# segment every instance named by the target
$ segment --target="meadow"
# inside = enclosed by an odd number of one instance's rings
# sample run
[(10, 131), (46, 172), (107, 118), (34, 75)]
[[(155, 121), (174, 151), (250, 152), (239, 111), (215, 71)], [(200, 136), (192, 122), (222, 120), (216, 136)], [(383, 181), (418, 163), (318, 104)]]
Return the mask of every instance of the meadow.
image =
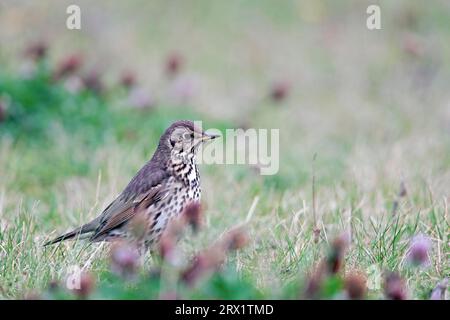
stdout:
[[(450, 5), (445, 1), (378, 1), (382, 9), (382, 30), (369, 31), (365, 25), (366, 1), (231, 1), (137, 1), (79, 2), (83, 12), (83, 31), (68, 31), (64, 26), (66, 1), (22, 2), (6, 1), (0, 8), (0, 295), (2, 299), (35, 298), (179, 298), (348, 298), (357, 287), (355, 298), (393, 298), (428, 299), (435, 288), (448, 295), (445, 279), (449, 278), (450, 94)], [(262, 176), (250, 165), (201, 165), (202, 189), (202, 227), (195, 233), (188, 228), (179, 243), (176, 262), (148, 254), (142, 266), (131, 264), (133, 279), (114, 270), (114, 253), (108, 244), (87, 245), (82, 240), (45, 248), (42, 243), (97, 216), (122, 190), (138, 169), (150, 158), (164, 129), (177, 119), (201, 120), (206, 128), (280, 128), (280, 170), (276, 175)], [(177, 282), (181, 270), (188, 271), (192, 258), (226, 237), (228, 231), (238, 226), (244, 231), (236, 236), (244, 243), (228, 247), (226, 255), (196, 284)], [(70, 267), (78, 266), (86, 272), (85, 285), (89, 294), (64, 290), (67, 274)], [(337, 269), (320, 274), (323, 264), (338, 263)]]

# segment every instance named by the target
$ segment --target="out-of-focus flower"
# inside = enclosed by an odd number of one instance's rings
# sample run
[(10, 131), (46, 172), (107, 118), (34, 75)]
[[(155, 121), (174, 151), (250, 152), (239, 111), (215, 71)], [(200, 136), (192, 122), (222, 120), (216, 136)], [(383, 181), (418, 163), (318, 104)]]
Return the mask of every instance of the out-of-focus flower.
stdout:
[(429, 238), (424, 235), (420, 234), (412, 238), (407, 254), (407, 261), (415, 266), (426, 266), (430, 264), (429, 252), (431, 248), (431, 242)]
[[(343, 233), (332, 241), (331, 247), (327, 256), (319, 262), (315, 269), (311, 273), (307, 280), (304, 294), (307, 299), (314, 299), (319, 298), (323, 283), (330, 277), (341, 271), (344, 261), (346, 251), (350, 243), (350, 235), (347, 233)], [(356, 288), (352, 287), (354, 291), (353, 293), (356, 293)]]
[(402, 47), (404, 52), (409, 56), (411, 57), (418, 58), (422, 57), (425, 51), (425, 48), (423, 44), (418, 37), (412, 34), (407, 34), (403, 39)]
[(363, 274), (359, 273), (351, 273), (345, 276), (344, 283), (345, 291), (350, 299), (362, 299), (365, 297), (367, 289), (367, 280), (365, 276)]
[(320, 291), (322, 287), (323, 282), (325, 278), (324, 265), (323, 263), (319, 263), (319, 264), (315, 270), (309, 275), (306, 281), (306, 285), (304, 293), (306, 299), (315, 299), (319, 298)]
[(25, 49), (24, 56), (36, 62), (42, 60), (46, 55), (48, 48), (48, 44), (44, 41), (41, 40), (34, 43)]
[(186, 225), (190, 225), (195, 232), (200, 228), (201, 222), (201, 206), (199, 202), (195, 201), (196, 202), (190, 202), (184, 209), (181, 215), (177, 218), (170, 221), (167, 227), (164, 231), (160, 239), (159, 244), (159, 253), (163, 259), (172, 263), (175, 263), (176, 247), (176, 243), (183, 233), (185, 229)]
[(175, 263), (176, 253), (176, 244), (178, 240), (181, 236), (186, 225), (186, 220), (183, 215), (175, 219), (171, 220), (161, 236), (158, 244), (159, 246), (159, 252), (161, 257), (168, 262)]
[(135, 73), (129, 70), (122, 72), (121, 76), (120, 77), (120, 85), (126, 88), (127, 89), (129, 89), (135, 86), (137, 81), (136, 82), (136, 77)]
[(172, 94), (174, 97), (182, 102), (186, 102), (190, 100), (191, 100), (195, 93), (197, 84), (195, 77), (183, 76), (182, 77), (178, 77), (174, 82), (171, 89)]
[(392, 213), (394, 216), (397, 212), (401, 198), (405, 197), (407, 194), (405, 183), (402, 181), (400, 184), (400, 185), (397, 197), (393, 203), (392, 212)]
[(430, 300), (444, 300), (447, 298), (445, 297), (448, 286), (448, 278), (443, 279), (445, 280), (440, 281), (437, 285), (433, 290), (430, 296)]
[(79, 70), (82, 64), (82, 59), (81, 55), (77, 54), (73, 54), (66, 57), (60, 62), (59, 63), (53, 75), (54, 79), (60, 79), (67, 76), (72, 74)]
[(398, 195), (400, 197), (405, 197), (407, 194), (407, 190), (404, 182), (403, 181), (400, 183), (400, 187)]
[(386, 275), (384, 285), (384, 293), (387, 299), (396, 300), (403, 300), (407, 299), (407, 292), (406, 287), (404, 281), (400, 276), (399, 274), (394, 272), (391, 272)]
[(72, 289), (73, 293), (79, 297), (83, 299), (87, 298), (92, 292), (95, 286), (95, 280), (93, 276), (89, 273), (87, 272), (83, 272), (80, 274), (80, 278), (79, 287), (77, 288)]
[(100, 94), (104, 89), (103, 82), (102, 84), (101, 77), (98, 71), (94, 70), (82, 77), (82, 81), (85, 88), (97, 94)]
[(290, 94), (291, 88), (291, 84), (287, 81), (280, 81), (273, 84), (270, 92), (270, 96), (272, 100), (276, 102), (280, 102), (284, 100)]
[(69, 76), (64, 82), (64, 86), (66, 89), (68, 91), (74, 94), (75, 94), (81, 91), (84, 87), (83, 81), (82, 80), (79, 76), (75, 75), (71, 75), (73, 76)]
[(174, 258), (175, 247), (176, 243), (175, 239), (172, 238), (169, 233), (164, 232), (160, 239), (159, 244), (158, 242), (160, 256), (166, 261), (168, 261), (172, 262)]
[(334, 274), (338, 273), (341, 269), (344, 262), (345, 253), (349, 244), (350, 240), (349, 234), (345, 233), (335, 239), (332, 243), (330, 251), (326, 261), (327, 263), (327, 268), (328, 272)]
[(201, 211), (202, 213), (200, 202), (196, 201), (188, 204), (184, 209), (182, 214), (187, 223), (191, 226), (194, 231), (194, 232), (198, 231), (201, 225)]
[(48, 285), (48, 290), (51, 291), (55, 291), (59, 289), (60, 287), (60, 285), (58, 281), (56, 280), (51, 280)]
[(152, 95), (146, 90), (142, 88), (138, 88), (134, 87), (136, 88), (132, 88), (129, 94), (128, 99), (128, 103), (131, 107), (142, 110), (147, 109), (154, 107), (155, 103), (155, 101)]
[(139, 254), (137, 248), (129, 243), (123, 241), (119, 241), (114, 243), (111, 251), (111, 268), (113, 272), (122, 276), (127, 277), (133, 275), (136, 271), (139, 265)]
[(209, 267), (209, 263), (208, 258), (204, 255), (197, 255), (191, 263), (181, 274), (181, 280), (186, 284), (190, 286), (193, 286), (201, 276), (202, 276), (208, 271)]
[(0, 101), (0, 122), (2, 122), (6, 120), (7, 116), (6, 103), (1, 100)]
[(228, 232), (220, 239), (208, 248), (203, 251), (196, 256), (191, 263), (181, 274), (181, 280), (188, 285), (191, 286), (195, 285), (199, 279), (205, 277), (218, 269), (222, 265), (226, 258), (227, 252), (231, 250), (236, 250), (243, 247), (247, 242), (247, 238), (242, 228), (238, 228)]
[(174, 52), (170, 54), (169, 54), (167, 58), (166, 57), (165, 68), (166, 74), (169, 76), (173, 76), (179, 73), (180, 70), (183, 66), (184, 62), (184, 58), (183, 57), (180, 53)]
[(220, 242), (214, 244), (196, 256), (188, 267), (188, 268), (183, 271), (181, 275), (181, 280), (188, 285), (193, 286), (200, 279), (207, 276), (218, 269), (226, 259), (226, 252)]
[(225, 237), (225, 246), (226, 250), (237, 250), (241, 249), (247, 245), (249, 241), (248, 235), (242, 227), (231, 230), (227, 233)]
[(321, 231), (318, 227), (314, 227), (313, 230), (313, 239), (314, 243), (318, 243), (320, 239), (320, 235)]

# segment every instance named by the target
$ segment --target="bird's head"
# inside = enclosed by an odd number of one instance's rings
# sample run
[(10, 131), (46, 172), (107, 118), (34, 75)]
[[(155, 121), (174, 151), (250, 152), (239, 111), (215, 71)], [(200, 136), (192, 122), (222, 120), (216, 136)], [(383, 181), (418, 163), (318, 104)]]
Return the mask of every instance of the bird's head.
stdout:
[(170, 152), (172, 159), (182, 159), (193, 158), (202, 144), (208, 141), (210, 141), (220, 136), (217, 135), (209, 134), (203, 131), (191, 121), (185, 120), (181, 120), (173, 123), (165, 132), (161, 138), (159, 145)]

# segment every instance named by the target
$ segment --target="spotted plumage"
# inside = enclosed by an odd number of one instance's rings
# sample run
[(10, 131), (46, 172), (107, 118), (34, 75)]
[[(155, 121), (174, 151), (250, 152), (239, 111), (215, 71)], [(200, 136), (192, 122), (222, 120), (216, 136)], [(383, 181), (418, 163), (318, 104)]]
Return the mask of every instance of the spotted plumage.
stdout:
[[(198, 149), (201, 144), (216, 137), (205, 133), (198, 128), (190, 121), (177, 121), (170, 126), (161, 137), (157, 149), (149, 162), (143, 166), (117, 198), (96, 218), (90, 222), (72, 231), (62, 235), (46, 243), (45, 245), (53, 244), (64, 240), (76, 238), (86, 238), (92, 242), (113, 240), (119, 238), (128, 238), (135, 239), (147, 248), (152, 246), (158, 241), (169, 221), (181, 213), (187, 204), (194, 201), (200, 201), (201, 193), (199, 173), (195, 162)], [(134, 221), (145, 230), (137, 235), (133, 226)]]

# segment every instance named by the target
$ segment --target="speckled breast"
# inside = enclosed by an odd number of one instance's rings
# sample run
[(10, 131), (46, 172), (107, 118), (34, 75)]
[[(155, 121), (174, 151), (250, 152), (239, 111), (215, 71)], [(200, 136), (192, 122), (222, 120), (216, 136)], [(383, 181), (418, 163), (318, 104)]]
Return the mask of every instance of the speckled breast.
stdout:
[(150, 224), (148, 234), (145, 240), (146, 246), (150, 246), (157, 242), (165, 229), (170, 220), (180, 215), (187, 204), (194, 201), (200, 201), (201, 197), (201, 191), (197, 167), (194, 165), (189, 173), (194, 172), (194, 174), (184, 174), (182, 179), (175, 175), (169, 178), (167, 182), (167, 186), (171, 191), (162, 199), (148, 208), (148, 216)]

